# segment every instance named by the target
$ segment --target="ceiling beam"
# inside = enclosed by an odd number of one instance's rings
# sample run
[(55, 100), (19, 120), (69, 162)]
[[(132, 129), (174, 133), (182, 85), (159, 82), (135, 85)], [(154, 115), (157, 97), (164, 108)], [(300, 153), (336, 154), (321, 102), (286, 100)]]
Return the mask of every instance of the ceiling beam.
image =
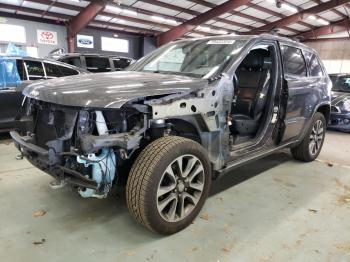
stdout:
[[(346, 18), (347, 16), (336, 9), (334, 8), (330, 10), (328, 10), (336, 14), (342, 18)], [(317, 4), (321, 4), (324, 3), (320, 0), (313, 0), (311, 1)]]
[[(38, 9), (31, 8), (25, 7), (21, 7), (13, 5), (8, 4), (0, 3), (0, 7), (1, 9), (5, 9), (17, 11), (34, 14), (39, 15), (41, 15), (43, 11)], [(49, 16), (56, 17), (59, 21), (68, 20), (72, 18), (71, 16), (63, 14), (52, 12), (46, 12), (46, 15)]]
[[(162, 7), (170, 10), (174, 10), (179, 12), (191, 15), (195, 17), (200, 15), (203, 14), (199, 12), (188, 8), (184, 8), (179, 6), (163, 2), (156, 0), (139, 0), (142, 2), (150, 4), (156, 6)], [(241, 28), (244, 28), (250, 30), (254, 29), (254, 27), (241, 23), (230, 20), (229, 19), (221, 18), (215, 19), (215, 18), (212, 20), (230, 25)]]
[(107, 1), (108, 0), (93, 0), (90, 4), (81, 11), (78, 15), (73, 18), (69, 24), (68, 29), (68, 36), (69, 38), (73, 38), (92, 21), (93, 21), (96, 16), (101, 12), (102, 12), (106, 5)]
[[(98, 21), (94, 20), (93, 23), (98, 25), (102, 25), (106, 27), (120, 27), (118, 28), (129, 30), (136, 33), (139, 33), (147, 35), (153, 35), (161, 33), (160, 31), (156, 30), (138, 27), (135, 26), (121, 25), (115, 23)], [(43, 11), (41, 10), (30, 8), (24, 7), (20, 7), (13, 5), (0, 3), (0, 8), (3, 9), (13, 10), (17, 10), (21, 12), (29, 13), (39, 15), (41, 15)], [(49, 11), (45, 13), (46, 16), (55, 17), (58, 21), (62, 21), (66, 22), (74, 18), (73, 16), (63, 14)], [(33, 17), (33, 19), (35, 18), (37, 17)], [(8, 14), (11, 15), (11, 13)]]
[(350, 24), (350, 19), (346, 18), (336, 22), (332, 23), (329, 25), (317, 28), (318, 29), (308, 31), (298, 35), (296, 37), (301, 39), (302, 41), (306, 41), (310, 39), (317, 39), (321, 36), (322, 36), (334, 33), (347, 31), (350, 36), (350, 32), (349, 28)]
[[(237, 11), (233, 11), (235, 10), (226, 13), (240, 17), (264, 24), (269, 24), (270, 22), (266, 20), (253, 16)], [(217, 4), (216, 4), (202, 0), (187, 0), (187, 1), (201, 5), (209, 8), (213, 8), (217, 6)], [(287, 30), (295, 34), (301, 33), (300, 32), (300, 31), (286, 27), (282, 28), (286, 30)]]
[(250, 2), (250, 0), (230, 0), (214, 8), (193, 18), (193, 19), (189, 20), (182, 24), (172, 29), (157, 36), (157, 42), (159, 46), (167, 43), (185, 35), (188, 32), (194, 30), (198, 26), (203, 24), (212, 19), (217, 17), (242, 5), (246, 4)]
[[(271, 15), (272, 16), (278, 17), (281, 18), (286, 18), (287, 16), (282, 14), (269, 9), (253, 3), (247, 5), (252, 8), (260, 11)], [(297, 23), (307, 28), (311, 29), (315, 28), (313, 26), (307, 23), (300, 21)]]
[[(149, 16), (157, 16), (168, 19), (174, 19), (179, 22), (182, 23), (187, 21), (187, 20), (180, 18), (175, 17), (162, 14), (153, 12), (139, 8), (136, 8), (121, 4), (119, 5), (111, 3), (108, 5), (114, 6), (119, 8), (123, 8), (131, 10), (136, 12), (142, 14)], [(142, 20), (138, 19), (135, 21), (136, 18), (129, 17), (125, 16), (121, 17), (121, 15), (120, 14), (116, 15), (122, 18), (121, 19), (128, 21), (134, 22), (139, 22), (144, 21), (142, 22), (148, 25), (150, 25), (151, 24), (158, 27), (169, 29), (173, 27), (175, 26), (161, 23), (157, 23), (153, 21), (147, 20)], [(218, 30), (222, 30), (222, 28), (220, 27), (212, 26), (212, 29)], [(107, 14), (105, 10), (104, 12), (100, 14), (104, 15), (109, 15), (110, 16), (114, 13), (111, 13)], [(234, 32), (234, 30), (226, 30), (229, 32)], [(206, 34), (204, 33), (204, 35), (208, 35)]]
[(310, 15), (313, 15), (327, 11), (330, 9), (349, 3), (349, 0), (333, 0), (326, 2), (302, 11), (295, 14), (276, 21), (264, 26), (258, 28), (257, 30), (261, 31), (261, 30), (265, 31), (273, 30), (271, 29), (277, 28), (299, 22), (306, 18)]

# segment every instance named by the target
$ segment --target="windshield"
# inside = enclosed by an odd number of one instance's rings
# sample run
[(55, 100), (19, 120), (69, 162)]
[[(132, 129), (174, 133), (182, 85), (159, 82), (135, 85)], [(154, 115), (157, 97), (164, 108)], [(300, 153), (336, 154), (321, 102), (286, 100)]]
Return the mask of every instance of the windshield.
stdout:
[(332, 81), (333, 85), (332, 91), (345, 92), (350, 93), (350, 75), (331, 75), (330, 77)]
[(220, 72), (231, 58), (237, 54), (238, 54), (247, 41), (245, 40), (221, 39), (214, 40), (212, 39), (203, 39), (205, 40), (187, 41), (174, 43), (166, 46), (159, 49), (132, 65), (129, 70), (147, 72), (184, 75), (201, 78), (209, 78)]

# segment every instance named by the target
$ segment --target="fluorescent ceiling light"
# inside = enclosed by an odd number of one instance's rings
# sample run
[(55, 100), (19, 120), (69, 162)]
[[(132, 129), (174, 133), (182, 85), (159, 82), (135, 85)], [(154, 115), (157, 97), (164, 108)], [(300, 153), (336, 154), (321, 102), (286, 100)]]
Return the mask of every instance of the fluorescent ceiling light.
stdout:
[(151, 16), (152, 19), (156, 21), (164, 22), (165, 20), (165, 18), (158, 16), (152, 15), (154, 16)]
[(120, 8), (115, 6), (107, 5), (105, 8), (105, 10), (115, 13), (119, 13), (123, 10)]
[(178, 23), (176, 20), (172, 19), (166, 19), (166, 22), (170, 24), (177, 25)]
[(221, 34), (228, 34), (228, 32), (224, 30), (218, 30), (218, 33)]
[(309, 15), (308, 18), (312, 20), (316, 20), (316, 16), (312, 15)]
[(298, 12), (298, 9), (296, 7), (288, 5), (288, 4), (283, 3), (282, 2), (281, 7), (289, 11), (294, 12)]
[(211, 31), (211, 28), (206, 26), (198, 26), (197, 28), (198, 30), (207, 32)]
[(321, 24), (325, 25), (329, 25), (330, 23), (327, 21), (321, 18), (318, 18), (316, 21)]
[(129, 15), (137, 16), (137, 12), (132, 10), (126, 9), (122, 9), (122, 12)]

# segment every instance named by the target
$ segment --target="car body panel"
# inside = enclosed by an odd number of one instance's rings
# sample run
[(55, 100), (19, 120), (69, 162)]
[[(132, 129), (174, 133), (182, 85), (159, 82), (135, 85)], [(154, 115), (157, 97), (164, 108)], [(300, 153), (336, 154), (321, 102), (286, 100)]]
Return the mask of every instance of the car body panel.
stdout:
[(182, 76), (168, 75), (152, 73), (124, 71), (81, 76), (74, 76), (61, 79), (57, 79), (46, 82), (35, 83), (29, 86), (24, 90), (24, 94), (30, 97), (47, 102), (69, 106), (88, 107), (115, 108), (119, 108), (128, 101), (142, 97), (173, 94), (176, 93), (186, 93), (198, 90), (205, 87), (209, 83), (205, 80)]

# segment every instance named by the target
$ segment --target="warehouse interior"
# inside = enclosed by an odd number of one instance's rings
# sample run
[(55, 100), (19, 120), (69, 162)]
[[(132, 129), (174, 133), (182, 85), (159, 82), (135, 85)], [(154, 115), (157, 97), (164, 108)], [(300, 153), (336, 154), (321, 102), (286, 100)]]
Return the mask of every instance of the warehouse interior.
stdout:
[[(0, 0), (0, 175), (0, 252), (2, 261), (225, 261), (350, 261), (350, 157), (350, 0), (42, 0)], [(181, 172), (172, 189), (177, 198), (171, 220), (169, 215), (173, 207), (159, 209), (166, 200), (160, 194), (160, 188), (171, 187), (169, 168)], [(202, 170), (196, 184), (204, 186), (196, 191), (184, 174), (198, 164)], [(190, 203), (185, 211), (179, 209), (180, 198), (192, 193)], [(295, 53), (286, 58), (287, 48), (299, 49), (300, 54)], [(257, 77), (255, 94), (248, 93)], [(55, 140), (51, 140), (50, 125), (55, 128)], [(184, 72), (186, 66), (194, 71)]]

